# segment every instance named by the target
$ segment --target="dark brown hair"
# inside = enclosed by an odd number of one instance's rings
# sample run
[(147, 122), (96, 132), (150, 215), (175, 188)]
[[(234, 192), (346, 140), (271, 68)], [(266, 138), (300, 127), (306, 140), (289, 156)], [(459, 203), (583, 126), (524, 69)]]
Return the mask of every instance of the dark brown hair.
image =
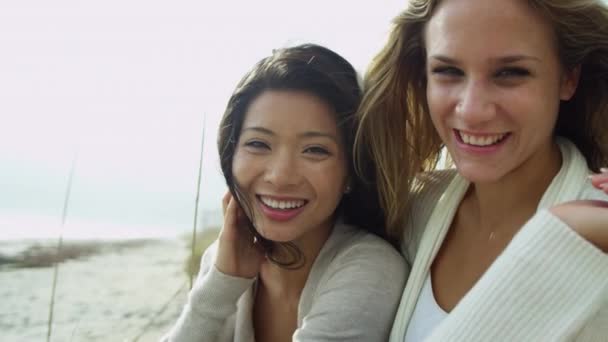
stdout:
[[(355, 174), (352, 149), (354, 142), (354, 133), (357, 125), (355, 114), (361, 99), (361, 91), (355, 70), (345, 59), (329, 49), (314, 44), (306, 44), (273, 51), (272, 55), (261, 60), (243, 77), (230, 98), (220, 125), (218, 141), (221, 168), (228, 187), (250, 219), (248, 224), (249, 228), (264, 249), (269, 260), (288, 268), (296, 268), (304, 262), (301, 252), (291, 243), (277, 243), (263, 238), (254, 227), (251, 206), (241, 192), (232, 173), (232, 163), (243, 122), (249, 106), (256, 97), (268, 90), (287, 90), (302, 91), (316, 96), (330, 106), (335, 112), (335, 120), (341, 136), (347, 159), (351, 191), (343, 197), (336, 212), (340, 213), (344, 222), (361, 227), (379, 235), (384, 231), (383, 216), (378, 203), (378, 197), (375, 186), (371, 183), (364, 182)], [(369, 157), (363, 156), (362, 163), (367, 172), (375, 172)], [(277, 257), (277, 247), (291, 256), (288, 261)]]

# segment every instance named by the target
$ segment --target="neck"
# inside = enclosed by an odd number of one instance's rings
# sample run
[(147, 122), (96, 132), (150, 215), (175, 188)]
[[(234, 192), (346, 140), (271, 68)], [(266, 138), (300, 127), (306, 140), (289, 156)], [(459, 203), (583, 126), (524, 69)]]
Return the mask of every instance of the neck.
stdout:
[[(284, 299), (298, 299), (305, 285), (313, 265), (321, 249), (329, 237), (333, 227), (333, 220), (325, 225), (313, 230), (293, 243), (302, 253), (303, 261), (302, 266), (294, 269), (284, 268), (269, 261), (264, 262), (261, 266), (259, 276), (258, 291), (262, 290), (272, 297)], [(286, 252), (279, 248), (276, 256), (280, 261)], [(288, 259), (291, 255), (285, 255)]]
[[(553, 143), (542, 153), (537, 153), (519, 167), (497, 181), (488, 183), (473, 183), (469, 189), (462, 204), (467, 206), (468, 212), (472, 214), (481, 230), (494, 231), (501, 227), (505, 226), (505, 221), (512, 222), (525, 222), (534, 214), (543, 195), (560, 169), (562, 163), (560, 150), (557, 144)], [(520, 225), (506, 225), (518, 229)]]

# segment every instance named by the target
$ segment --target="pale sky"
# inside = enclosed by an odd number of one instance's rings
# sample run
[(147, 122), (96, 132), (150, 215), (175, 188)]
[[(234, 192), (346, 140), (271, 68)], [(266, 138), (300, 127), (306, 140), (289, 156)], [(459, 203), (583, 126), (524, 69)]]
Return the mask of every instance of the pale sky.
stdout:
[(219, 171), (215, 141), (218, 123), (228, 98), (239, 79), (252, 65), (274, 48), (308, 42), (322, 44), (342, 54), (361, 72), (385, 41), (391, 20), (404, 6), (404, 0), (367, 0), (363, 1), (331, 0), (290, 1), (268, 0), (209, 1), (179, 0), (175, 1), (111, 0), (100, 1), (27, 0), (0, 2), (0, 238), (55, 235), (57, 231), (71, 161), (77, 150), (78, 156), (67, 225), (62, 232), (76, 236), (103, 235), (102, 229), (121, 231), (118, 235), (146, 235), (153, 231), (180, 231), (192, 226), (197, 168), (204, 115), (206, 123), (201, 209), (204, 219), (211, 220), (211, 212), (217, 212), (225, 186)]

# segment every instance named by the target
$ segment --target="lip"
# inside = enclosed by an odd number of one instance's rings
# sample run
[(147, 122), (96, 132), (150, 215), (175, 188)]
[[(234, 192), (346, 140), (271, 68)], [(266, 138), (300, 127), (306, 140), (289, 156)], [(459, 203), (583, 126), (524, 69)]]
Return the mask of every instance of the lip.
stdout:
[[(261, 212), (269, 219), (274, 221), (283, 222), (293, 219), (297, 216), (307, 207), (308, 201), (300, 198), (292, 197), (279, 196), (263, 195), (257, 195), (256, 198), (258, 204), (261, 209)], [(304, 200), (305, 204), (298, 208), (292, 209), (276, 209), (268, 206), (261, 201), (260, 196), (268, 197), (277, 200), (285, 201), (294, 200)]]
[(506, 136), (499, 142), (495, 144), (487, 146), (475, 146), (465, 143), (461, 138), (458, 132), (461, 132), (465, 134), (479, 136), (484, 137), (496, 135), (498, 133), (475, 133), (457, 129), (453, 129), (452, 132), (455, 141), (458, 148), (463, 151), (470, 154), (481, 155), (487, 155), (496, 153), (510, 140), (511, 136), (510, 132), (506, 133)]
[(266, 197), (270, 198), (274, 200), (283, 201), (298, 201), (302, 200), (303, 201), (308, 201), (304, 198), (292, 196), (281, 196), (265, 194), (257, 194), (257, 197)]

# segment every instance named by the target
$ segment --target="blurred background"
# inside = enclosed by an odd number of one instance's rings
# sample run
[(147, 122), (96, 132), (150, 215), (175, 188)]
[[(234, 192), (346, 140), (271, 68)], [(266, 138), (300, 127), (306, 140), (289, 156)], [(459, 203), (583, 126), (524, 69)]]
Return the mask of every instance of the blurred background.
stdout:
[[(361, 73), (385, 41), (391, 20), (405, 4), (398, 0), (362, 1), (331, 0), (287, 1), (269, 0), (247, 1), (142, 0), (70, 1), (0, 1), (0, 303), (0, 341), (156, 341), (178, 315), (189, 287), (194, 213), (198, 210), (196, 248), (198, 255), (214, 237), (221, 222), (220, 200), (225, 190), (216, 152), (217, 128), (226, 103), (238, 80), (253, 64), (276, 48), (310, 42), (327, 46), (347, 58)], [(195, 204), (201, 146), (203, 142), (201, 198), (197, 209)], [(71, 167), (73, 174), (64, 225), (62, 218)]]

